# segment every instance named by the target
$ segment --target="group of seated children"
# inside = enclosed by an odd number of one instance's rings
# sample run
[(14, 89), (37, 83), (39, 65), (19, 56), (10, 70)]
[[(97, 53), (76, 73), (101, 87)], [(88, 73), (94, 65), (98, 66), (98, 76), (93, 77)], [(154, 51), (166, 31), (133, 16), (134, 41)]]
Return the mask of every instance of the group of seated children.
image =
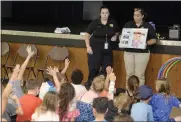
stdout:
[[(107, 76), (100, 75), (94, 78), (91, 86), (88, 90), (81, 84), (83, 80), (83, 74), (81, 70), (78, 69), (72, 70), (71, 81), (68, 81), (65, 75), (70, 63), (69, 59), (65, 59), (65, 65), (64, 69), (60, 73), (57, 67), (48, 67), (46, 72), (49, 76), (44, 83), (34, 79), (27, 80), (26, 83), (23, 79), (23, 75), (27, 65), (30, 59), (34, 53), (29, 46), (27, 48), (28, 56), (22, 65), (16, 65), (9, 79), (7, 84), (4, 89), (2, 95), (2, 111), (1, 116), (4, 121), (13, 121), (12, 116), (16, 115), (16, 121), (85, 121), (89, 122), (94, 121), (106, 121), (104, 122), (121, 121), (129, 122), (138, 121), (153, 121), (157, 122), (168, 121), (181, 121), (181, 116), (170, 118), (170, 114), (173, 107), (181, 107), (181, 103), (175, 96), (171, 95), (170, 90), (170, 84), (167, 79), (160, 79), (156, 80), (155, 87), (157, 93), (153, 94), (152, 88), (146, 85), (139, 86), (139, 80), (137, 76), (132, 76), (127, 80), (127, 89), (119, 88), (115, 88), (116, 77), (112, 69), (109, 65), (106, 70), (107, 72)], [(27, 92), (23, 92), (22, 86), (26, 88)]]

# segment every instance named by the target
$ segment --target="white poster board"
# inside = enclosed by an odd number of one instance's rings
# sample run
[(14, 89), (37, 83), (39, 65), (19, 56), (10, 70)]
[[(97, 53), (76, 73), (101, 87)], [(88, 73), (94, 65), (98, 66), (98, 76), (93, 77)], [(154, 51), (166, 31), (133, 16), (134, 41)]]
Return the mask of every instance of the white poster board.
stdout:
[(147, 37), (148, 29), (138, 28), (140, 29), (130, 28), (123, 28), (122, 33), (119, 38), (120, 42), (119, 44), (119, 48), (130, 48), (141, 49), (145, 49), (146, 47), (146, 41)]

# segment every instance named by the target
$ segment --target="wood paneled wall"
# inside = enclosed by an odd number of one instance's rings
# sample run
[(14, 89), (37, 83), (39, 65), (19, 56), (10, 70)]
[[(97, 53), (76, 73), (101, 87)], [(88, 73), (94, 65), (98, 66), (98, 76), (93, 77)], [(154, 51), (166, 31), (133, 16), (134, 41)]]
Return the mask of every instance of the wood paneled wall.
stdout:
[[(70, 53), (70, 60), (71, 62), (67, 72), (68, 79), (70, 80), (71, 73), (73, 69), (78, 68), (82, 70), (84, 74), (84, 81), (85, 83), (88, 77), (88, 71), (87, 56), (86, 49), (84, 48), (80, 48), (68, 47), (68, 49)], [(151, 54), (148, 66), (146, 72), (146, 84), (151, 86), (154, 90), (155, 85), (155, 81), (157, 77), (158, 72), (162, 64), (166, 62), (169, 59), (175, 57), (181, 56), (181, 55), (158, 54), (157, 54)], [(114, 61), (113, 65), (114, 71), (117, 77), (116, 86), (117, 87), (125, 87), (126, 74), (125, 71), (123, 56), (124, 52), (120, 51), (114, 51), (113, 53), (114, 57)], [(172, 68), (168, 75), (168, 78), (171, 83), (171, 92), (176, 96), (181, 98), (181, 63), (179, 63), (174, 67)], [(52, 46), (44, 45), (37, 45), (39, 55), (38, 60), (35, 67), (35, 71), (37, 72), (36, 68), (43, 68), (45, 58), (49, 51), (51, 50)], [(8, 62), (8, 64), (12, 64), (13, 60), (18, 49), (22, 44), (18, 43), (9, 43), (10, 47), (10, 56)], [(58, 66), (63, 69), (64, 63), (65, 62), (58, 63), (60, 62), (49, 61), (48, 64), (50, 66)], [(19, 58), (18, 63), (22, 63), (25, 59), (20, 59)], [(40, 74), (38, 79), (42, 80), (42, 76)], [(4, 58), (2, 58), (2, 64), (4, 60)], [(2, 70), (2, 72), (2, 77), (4, 74)], [(28, 73), (25, 73), (25, 78), (27, 74)], [(32, 73), (30, 77), (33, 77)]]

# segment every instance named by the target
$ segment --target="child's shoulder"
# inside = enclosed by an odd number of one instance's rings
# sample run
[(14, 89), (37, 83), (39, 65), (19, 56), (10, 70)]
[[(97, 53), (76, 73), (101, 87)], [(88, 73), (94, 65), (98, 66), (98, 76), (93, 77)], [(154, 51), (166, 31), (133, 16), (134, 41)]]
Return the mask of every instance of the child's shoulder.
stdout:
[(146, 104), (142, 102), (136, 102), (138, 103), (134, 103), (133, 106), (134, 107), (146, 106), (148, 104)]
[(158, 93), (154, 94), (153, 95), (151, 98), (154, 99), (162, 97), (162, 95)]

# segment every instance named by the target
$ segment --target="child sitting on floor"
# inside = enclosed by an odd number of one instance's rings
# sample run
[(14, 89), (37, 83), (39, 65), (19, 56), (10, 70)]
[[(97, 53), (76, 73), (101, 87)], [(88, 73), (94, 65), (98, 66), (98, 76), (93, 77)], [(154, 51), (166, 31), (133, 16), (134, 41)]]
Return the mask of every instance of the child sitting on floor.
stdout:
[(158, 79), (160, 80), (156, 80), (156, 88), (157, 94), (154, 94), (151, 99), (150, 104), (152, 107), (153, 111), (153, 115), (154, 121), (160, 122), (163, 121), (181, 121), (181, 116), (176, 117), (174, 118), (170, 118), (170, 114), (173, 106), (178, 107), (180, 107), (181, 109), (181, 103), (175, 96), (171, 95), (170, 90), (170, 85), (168, 81), (169, 80), (163, 79)]

